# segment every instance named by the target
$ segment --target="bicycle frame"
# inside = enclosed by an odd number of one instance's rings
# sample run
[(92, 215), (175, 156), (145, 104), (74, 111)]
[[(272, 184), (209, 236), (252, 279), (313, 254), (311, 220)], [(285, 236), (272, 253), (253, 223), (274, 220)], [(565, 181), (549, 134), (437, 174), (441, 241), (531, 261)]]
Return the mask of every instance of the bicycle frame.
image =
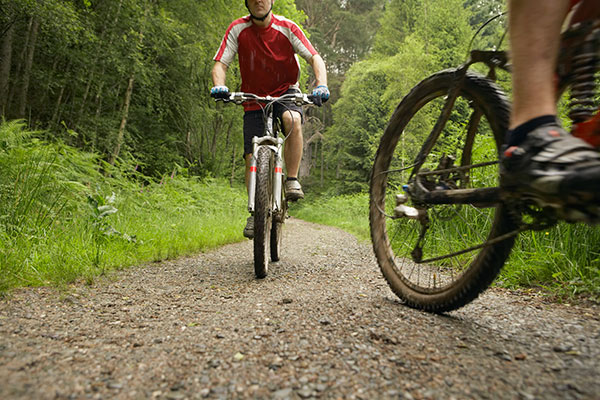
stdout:
[(233, 102), (239, 105), (250, 101), (267, 104), (263, 109), (265, 120), (264, 136), (260, 137), (253, 137), (252, 141), (253, 149), (250, 164), (250, 168), (248, 190), (248, 211), (254, 214), (255, 208), (257, 162), (258, 152), (260, 148), (268, 148), (274, 155), (273, 182), (273, 189), (271, 203), (271, 211), (275, 213), (281, 212), (284, 207), (281, 200), (282, 196), (283, 159), (282, 154), (284, 139), (278, 136), (279, 131), (276, 127), (273, 116), (273, 105), (278, 102), (287, 101), (292, 101), (298, 106), (319, 104), (313, 96), (300, 93), (287, 94), (279, 97), (275, 97), (267, 96), (263, 97), (248, 93), (238, 92), (229, 95), (229, 97), (221, 100), (225, 102)]

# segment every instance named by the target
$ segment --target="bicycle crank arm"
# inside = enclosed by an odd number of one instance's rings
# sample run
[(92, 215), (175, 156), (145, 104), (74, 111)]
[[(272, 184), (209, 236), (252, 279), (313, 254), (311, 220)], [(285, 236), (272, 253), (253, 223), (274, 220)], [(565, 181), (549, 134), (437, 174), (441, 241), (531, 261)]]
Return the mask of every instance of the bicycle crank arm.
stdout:
[(498, 187), (489, 187), (491, 188), (469, 189), (445, 189), (429, 191), (423, 188), (415, 191), (417, 193), (411, 193), (412, 202), (427, 204), (470, 204), (479, 208), (492, 207), (501, 202), (501, 189)]

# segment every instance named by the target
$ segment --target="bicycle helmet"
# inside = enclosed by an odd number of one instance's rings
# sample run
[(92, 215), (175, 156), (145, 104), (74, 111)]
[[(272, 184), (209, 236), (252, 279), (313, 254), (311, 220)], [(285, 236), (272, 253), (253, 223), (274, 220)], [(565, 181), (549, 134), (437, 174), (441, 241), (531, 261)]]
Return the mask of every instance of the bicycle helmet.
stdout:
[(259, 21), (263, 21), (268, 17), (272, 10), (274, 2), (273, 0), (271, 2), (271, 6), (267, 13), (262, 17), (258, 17), (252, 14), (252, 13), (248, 5), (248, 0), (245, 0), (245, 4), (247, 9), (248, 9), (251, 18)]

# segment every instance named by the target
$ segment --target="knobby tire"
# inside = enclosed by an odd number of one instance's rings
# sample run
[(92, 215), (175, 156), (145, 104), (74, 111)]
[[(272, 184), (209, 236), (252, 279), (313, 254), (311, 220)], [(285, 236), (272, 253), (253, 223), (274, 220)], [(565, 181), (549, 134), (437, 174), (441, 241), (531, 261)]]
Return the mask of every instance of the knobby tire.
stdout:
[[(470, 302), (489, 286), (498, 274), (509, 255), (514, 242), (514, 237), (482, 248), (460, 267), (460, 261), (442, 261), (437, 264), (419, 264), (411, 261), (411, 247), (404, 244), (410, 237), (396, 230), (399, 224), (410, 223), (405, 220), (394, 220), (388, 217), (393, 213), (393, 195), (402, 192), (400, 184), (391, 183), (394, 178), (391, 171), (399, 165), (399, 153), (406, 152), (413, 146), (429, 157), (434, 157), (432, 149), (438, 145), (445, 150), (451, 147), (453, 136), (443, 131), (437, 138), (433, 135), (418, 139), (418, 128), (422, 122), (417, 115), (422, 108), (426, 113), (430, 103), (433, 110), (436, 101), (443, 102), (458, 77), (458, 70), (446, 70), (431, 76), (420, 83), (403, 99), (395, 111), (381, 141), (375, 158), (370, 185), (370, 223), (373, 248), (381, 270), (391, 289), (409, 306), (436, 313), (454, 310)], [(494, 83), (474, 73), (468, 72), (464, 78), (453, 113), (447, 123), (454, 126), (453, 117), (466, 114), (461, 108), (470, 108), (487, 121), (488, 149), (492, 147), (490, 143), (495, 142), (495, 149), (488, 150), (492, 159), (497, 158), (507, 127), (509, 115), (509, 105), (504, 94)], [(514, 230), (516, 225), (514, 212), (501, 203), (484, 210), (489, 221), (487, 225), (471, 227), (472, 221), (464, 221), (469, 230), (487, 230), (480, 234), (484, 241)], [(435, 205), (411, 204), (417, 207), (425, 207), (430, 218), (440, 225), (433, 226), (453, 231), (455, 221), (450, 219), (474, 207), (470, 205)], [(457, 140), (457, 153), (470, 164), (475, 164), (474, 158), (478, 151), (469, 139), (463, 141)], [(426, 164), (419, 159), (412, 158), (403, 165), (412, 164), (424, 169)], [(474, 184), (474, 178), (465, 176), (461, 185)], [(498, 166), (494, 165), (491, 173), (497, 180)], [(421, 250), (425, 249), (428, 243), (427, 237)], [(405, 130), (414, 117), (414, 122)], [(410, 131), (414, 125), (416, 133)], [(482, 140), (475, 134), (476, 140)], [(425, 254), (422, 259), (429, 258)]]
[(272, 198), (272, 152), (266, 148), (259, 148), (257, 156), (256, 188), (255, 197), (254, 228), (254, 262), (255, 274), (257, 278), (261, 279), (266, 277), (268, 272), (268, 263), (269, 243), (271, 238), (272, 216), (271, 210)]

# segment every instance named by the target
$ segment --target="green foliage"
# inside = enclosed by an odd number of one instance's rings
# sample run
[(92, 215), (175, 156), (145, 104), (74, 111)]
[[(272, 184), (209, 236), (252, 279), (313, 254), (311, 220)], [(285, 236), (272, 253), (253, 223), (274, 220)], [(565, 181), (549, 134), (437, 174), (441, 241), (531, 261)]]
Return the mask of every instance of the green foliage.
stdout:
[[(360, 191), (365, 189), (376, 149), (387, 122), (395, 107), (414, 85), (432, 73), (451, 66), (457, 66), (465, 59), (466, 51), (474, 31), (469, 24), (470, 12), (463, 7), (463, 0), (453, 0), (443, 3), (426, 0), (396, 1), (391, 0), (386, 5), (374, 43), (374, 50), (368, 59), (354, 64), (347, 73), (339, 99), (333, 108), (333, 123), (326, 132), (326, 146), (330, 169), (329, 176), (335, 183), (339, 193)], [(438, 116), (433, 113), (429, 116), (434, 119)]]
[(503, 284), (510, 287), (531, 286), (538, 286), (548, 288), (561, 295), (573, 296), (579, 294), (588, 294), (600, 300), (600, 249), (598, 245), (600, 241), (600, 229), (579, 224), (572, 224), (562, 223), (554, 228), (538, 232), (527, 232), (521, 235), (508, 262), (502, 272), (500, 279)]
[(90, 219), (91, 228), (90, 229), (92, 238), (95, 245), (96, 253), (93, 262), (94, 267), (103, 269), (101, 261), (101, 252), (111, 238), (116, 238), (135, 243), (136, 239), (135, 235), (131, 236), (118, 232), (114, 227), (109, 224), (108, 219), (109, 216), (118, 212), (118, 209), (113, 206), (115, 199), (115, 193), (108, 197), (97, 195), (87, 195), (88, 205), (91, 212)]
[(157, 183), (133, 171), (131, 164), (102, 165), (110, 177), (105, 176), (98, 170), (98, 155), (85, 153), (63, 144), (52, 144), (40, 139), (43, 133), (25, 130), (23, 122), (9, 122), (0, 125), (0, 194), (0, 293), (16, 286), (69, 283), (82, 277), (90, 281), (97, 275), (112, 269), (204, 250), (226, 243), (241, 240), (246, 212), (245, 188), (240, 187), (232, 188), (219, 181), (209, 180), (201, 181), (188, 175), (188, 171), (180, 168)]
[(309, 32), (311, 41), (324, 59), (328, 67), (329, 74), (335, 79), (349, 69), (352, 64), (365, 58), (371, 49), (373, 39), (379, 27), (379, 20), (384, 6), (385, 0), (356, 0), (352, 1), (326, 0), (322, 1), (304, 0), (296, 0), (296, 4), (308, 16), (304, 25)]
[(415, 31), (417, 22), (422, 15), (421, 9), (423, 4), (423, 0), (391, 0), (386, 5), (385, 12), (381, 19), (381, 27), (376, 36), (374, 47), (375, 53), (384, 56), (392, 56), (398, 53), (406, 37)]
[(340, 100), (336, 103), (333, 109), (335, 118), (334, 124), (328, 131), (326, 135), (326, 147), (335, 151), (328, 156), (329, 162), (334, 164), (339, 172), (337, 178), (340, 182), (340, 192), (354, 192), (366, 189), (368, 182), (368, 175), (370, 171), (378, 142), (378, 134), (382, 133), (388, 113), (388, 105), (382, 101), (382, 95), (389, 83), (388, 78), (385, 73), (384, 64), (376, 61), (364, 61), (354, 65), (347, 75)]
[(4, 232), (9, 236), (26, 234), (32, 238), (36, 238), (43, 234), (59, 215), (63, 209), (67, 200), (66, 192), (71, 183), (63, 181), (54, 172), (57, 168), (56, 162), (58, 146), (45, 145), (40, 143), (33, 137), (35, 133), (24, 130), (24, 123), (17, 121), (3, 123), (0, 127), (0, 168), (3, 172), (0, 178), (0, 218)]
[(368, 194), (363, 193), (345, 195), (316, 197), (310, 198), (294, 207), (290, 209), (291, 215), (298, 218), (312, 222), (337, 227), (355, 235), (360, 241), (368, 241), (370, 236), (368, 216), (369, 202)]
[[(140, 172), (155, 177), (171, 172), (176, 165), (190, 167), (192, 172), (201, 176), (230, 176), (232, 171), (242, 166), (241, 111), (234, 107), (218, 107), (210, 96), (212, 59), (229, 24), (247, 13), (244, 3), (221, 0), (173, 0), (168, 2), (128, 0), (101, 1), (79, 0), (0, 0), (0, 41), (5, 41), (12, 57), (8, 57), (10, 76), (0, 76), (0, 84), (7, 87), (6, 98), (1, 91), (0, 111), (6, 119), (28, 118), (28, 124), (49, 131), (69, 145), (99, 154), (112, 163), (115, 156), (135, 160)], [(306, 18), (292, 0), (276, 1), (274, 11), (300, 23)], [(232, 88), (240, 88), (238, 66), (231, 66), (227, 84)], [(21, 110), (22, 96), (26, 100), (25, 109)], [(243, 180), (243, 174), (237, 173), (238, 182)], [(26, 67), (31, 53), (31, 66)]]

